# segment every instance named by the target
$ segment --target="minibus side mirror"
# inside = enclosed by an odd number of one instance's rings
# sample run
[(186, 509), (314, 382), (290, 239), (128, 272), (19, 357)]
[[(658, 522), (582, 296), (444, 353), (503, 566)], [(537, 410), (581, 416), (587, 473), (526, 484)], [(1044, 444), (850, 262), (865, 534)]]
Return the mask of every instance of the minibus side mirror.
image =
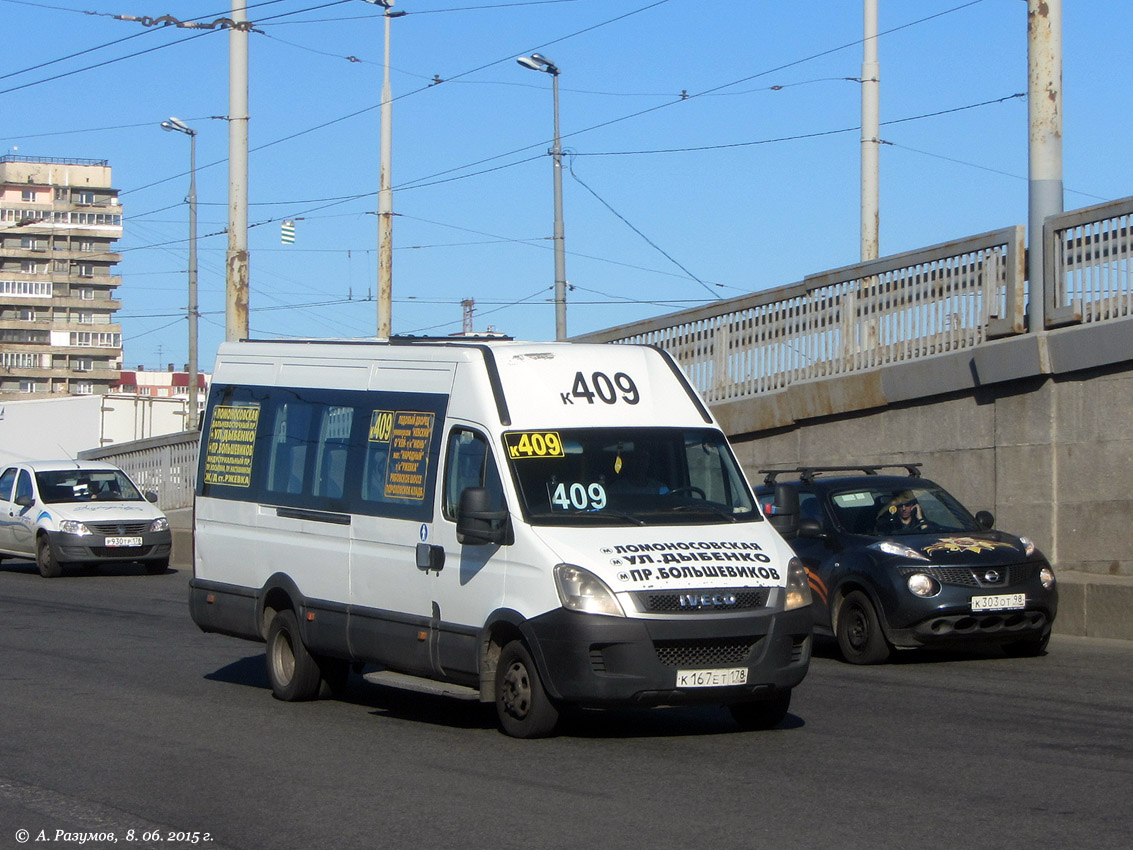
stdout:
[(488, 490), (482, 487), (468, 487), (461, 494), (457, 523), (457, 539), (462, 545), (503, 544), (507, 542), (508, 530), (507, 522), (509, 515), (506, 510), (491, 510), (491, 496)]
[(797, 489), (793, 485), (776, 483), (770, 521), (772, 525), (784, 539), (790, 540), (798, 536), (799, 526), (799, 497)]
[(990, 511), (982, 510), (976, 513), (975, 518), (977, 524), (981, 530), (991, 530), (994, 526), (995, 520), (993, 515)]

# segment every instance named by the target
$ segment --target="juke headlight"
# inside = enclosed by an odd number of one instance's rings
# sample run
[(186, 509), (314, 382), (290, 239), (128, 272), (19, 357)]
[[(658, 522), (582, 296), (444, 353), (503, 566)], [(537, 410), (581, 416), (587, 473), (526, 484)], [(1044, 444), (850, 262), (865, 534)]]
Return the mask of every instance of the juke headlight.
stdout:
[(913, 594), (919, 597), (927, 598), (935, 596), (941, 592), (941, 585), (933, 578), (923, 573), (915, 573), (907, 577), (907, 587)]

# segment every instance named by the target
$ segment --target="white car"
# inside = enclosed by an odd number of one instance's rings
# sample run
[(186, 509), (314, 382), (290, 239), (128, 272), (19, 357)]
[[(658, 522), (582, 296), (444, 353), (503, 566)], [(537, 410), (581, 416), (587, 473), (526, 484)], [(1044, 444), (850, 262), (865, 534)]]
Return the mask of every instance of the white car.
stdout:
[(34, 558), (43, 577), (58, 577), (65, 563), (97, 564), (104, 563), (141, 562), (151, 575), (167, 571), (171, 548), (171, 534), (167, 518), (155, 507), (156, 493), (143, 494), (123, 471), (104, 461), (32, 461), (6, 467), (0, 477), (0, 557)]

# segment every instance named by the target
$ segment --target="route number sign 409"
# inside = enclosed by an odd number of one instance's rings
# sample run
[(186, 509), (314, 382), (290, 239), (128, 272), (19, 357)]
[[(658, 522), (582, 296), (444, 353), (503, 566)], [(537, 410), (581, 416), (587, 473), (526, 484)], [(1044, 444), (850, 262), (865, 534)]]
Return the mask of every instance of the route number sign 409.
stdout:
[(564, 457), (563, 445), (558, 433), (547, 431), (531, 431), (507, 433), (504, 437), (510, 457), (514, 459), (557, 457)]
[(604, 372), (598, 371), (592, 373), (589, 378), (580, 371), (575, 374), (570, 393), (562, 393), (563, 404), (573, 404), (575, 399), (583, 399), (589, 404), (594, 404), (596, 400), (611, 405), (621, 401), (630, 405), (636, 405), (640, 400), (640, 395), (635, 383), (627, 373), (621, 372), (615, 373), (612, 378)]

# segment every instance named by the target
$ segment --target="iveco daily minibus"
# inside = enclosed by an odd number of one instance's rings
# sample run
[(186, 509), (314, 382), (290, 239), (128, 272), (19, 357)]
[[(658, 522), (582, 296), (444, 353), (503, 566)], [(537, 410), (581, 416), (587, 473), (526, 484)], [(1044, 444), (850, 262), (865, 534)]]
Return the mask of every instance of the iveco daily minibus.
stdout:
[(725, 704), (743, 728), (767, 728), (781, 721), (810, 660), (810, 592), (803, 568), (761, 512), (722, 431), (672, 358), (654, 347), (520, 342), (508, 339), (393, 339), (389, 341), (226, 342), (219, 349), (203, 427), (197, 483), (191, 616), (202, 630), (265, 642), (272, 693), (281, 700), (303, 700), (342, 690), (353, 668), (375, 681), (495, 703), (501, 729), (518, 738), (551, 734), (564, 707), (653, 706), (699, 703)]

